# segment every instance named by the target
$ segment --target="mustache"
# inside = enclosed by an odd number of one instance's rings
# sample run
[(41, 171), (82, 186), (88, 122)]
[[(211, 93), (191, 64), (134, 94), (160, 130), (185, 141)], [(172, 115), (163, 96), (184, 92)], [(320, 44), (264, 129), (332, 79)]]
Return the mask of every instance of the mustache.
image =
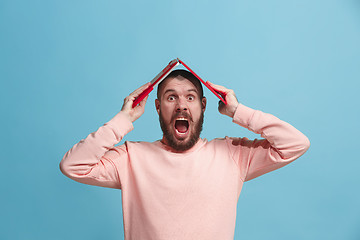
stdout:
[(178, 112), (176, 113), (172, 116), (171, 121), (174, 121), (176, 118), (183, 117), (191, 121), (192, 123), (193, 121), (193, 120), (191, 116), (191, 115), (186, 112)]

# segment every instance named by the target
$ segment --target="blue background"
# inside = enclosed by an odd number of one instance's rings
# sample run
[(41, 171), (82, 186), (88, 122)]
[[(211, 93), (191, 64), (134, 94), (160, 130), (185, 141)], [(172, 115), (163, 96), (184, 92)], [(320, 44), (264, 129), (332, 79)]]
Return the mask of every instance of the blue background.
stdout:
[[(1, 158), (0, 239), (65, 240), (78, 239), (123, 239), (121, 191), (85, 185), (72, 181), (61, 174), (58, 165), (63, 156), (72, 146), (112, 118), (121, 108), (123, 99), (137, 87), (150, 80), (173, 58), (179, 57), (204, 79), (234, 89), (240, 102), (250, 107), (271, 113), (293, 125), (309, 137), (312, 146), (305, 155), (290, 165), (245, 183), (238, 205), (235, 239), (360, 239), (359, 146), (358, 142), (360, 109), (358, 101), (360, 73), (360, 0), (311, 0), (193, 1), (92, 1), (76, 0), (48, 1), (0, 0), (0, 50)], [(207, 89), (208, 104), (202, 137), (210, 139), (227, 135), (254, 138), (258, 136), (232, 123), (231, 119), (217, 113), (217, 99)], [(135, 128), (125, 139), (153, 141), (162, 137), (154, 107), (155, 93), (148, 100), (145, 114), (134, 123)]]

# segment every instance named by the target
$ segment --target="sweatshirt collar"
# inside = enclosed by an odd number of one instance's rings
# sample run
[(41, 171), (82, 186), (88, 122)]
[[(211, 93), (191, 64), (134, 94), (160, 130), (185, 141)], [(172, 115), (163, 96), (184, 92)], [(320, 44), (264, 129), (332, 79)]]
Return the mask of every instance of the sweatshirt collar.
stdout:
[(199, 138), (199, 139), (195, 145), (191, 148), (185, 151), (181, 152), (175, 152), (172, 148), (165, 144), (160, 140), (157, 140), (155, 143), (160, 146), (160, 147), (168, 152), (170, 152), (176, 154), (180, 154), (178, 155), (190, 153), (196, 151), (202, 147), (207, 141), (206, 139)]

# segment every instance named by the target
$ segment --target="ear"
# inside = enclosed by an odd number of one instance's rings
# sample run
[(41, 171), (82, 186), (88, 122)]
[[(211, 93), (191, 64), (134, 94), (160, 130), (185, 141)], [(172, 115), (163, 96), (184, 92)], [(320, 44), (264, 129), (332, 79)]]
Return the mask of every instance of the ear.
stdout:
[(202, 107), (202, 111), (204, 112), (206, 108), (207, 101), (206, 97), (203, 97), (201, 101)]
[(160, 101), (157, 99), (155, 99), (155, 105), (157, 113), (159, 114), (160, 108)]

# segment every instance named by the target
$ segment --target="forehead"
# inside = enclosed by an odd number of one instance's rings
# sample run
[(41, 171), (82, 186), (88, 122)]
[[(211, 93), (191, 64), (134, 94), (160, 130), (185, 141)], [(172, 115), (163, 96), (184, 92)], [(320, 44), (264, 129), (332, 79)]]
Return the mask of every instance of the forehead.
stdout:
[(199, 94), (197, 87), (190, 81), (187, 79), (181, 76), (177, 76), (177, 77), (167, 79), (162, 83), (160, 91), (160, 95), (163, 95), (167, 93), (168, 92), (173, 92), (188, 91), (197, 92), (195, 93)]

